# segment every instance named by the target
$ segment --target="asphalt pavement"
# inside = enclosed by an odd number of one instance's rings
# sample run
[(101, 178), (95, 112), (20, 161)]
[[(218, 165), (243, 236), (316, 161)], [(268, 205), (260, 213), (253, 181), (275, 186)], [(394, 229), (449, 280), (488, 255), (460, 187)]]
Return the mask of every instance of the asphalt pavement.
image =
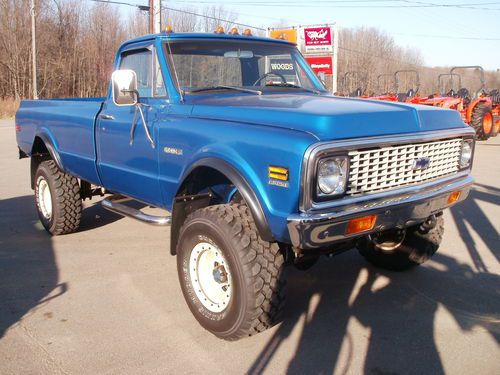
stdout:
[(18, 160), (13, 120), (0, 120), (0, 374), (239, 374), (243, 373), (338, 374), (500, 374), (500, 137), (478, 143), (473, 171), (476, 183), (467, 201), (445, 213), (445, 236), (439, 252), (425, 265), (404, 273), (382, 271), (369, 265), (353, 250), (333, 258), (323, 258), (309, 271), (288, 270), (288, 299), (283, 323), (261, 334), (235, 342), (220, 341), (199, 326), (185, 303), (178, 283), (175, 258), (169, 255), (169, 229), (153, 227), (104, 211), (96, 200), (86, 201), (81, 230), (71, 235), (49, 237), (38, 221), (29, 180), (29, 159)]

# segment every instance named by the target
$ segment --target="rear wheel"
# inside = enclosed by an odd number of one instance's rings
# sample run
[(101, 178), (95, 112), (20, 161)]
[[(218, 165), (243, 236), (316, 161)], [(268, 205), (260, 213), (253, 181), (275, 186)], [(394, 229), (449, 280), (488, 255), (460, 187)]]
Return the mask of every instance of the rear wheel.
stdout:
[(35, 175), (35, 198), (36, 206), (40, 220), (45, 229), (53, 235), (58, 235), (72, 233), (78, 229), (80, 222), (82, 206), (82, 202), (80, 198), (80, 186), (76, 178), (61, 171), (52, 160), (40, 162)]
[(476, 132), (477, 138), (479, 140), (487, 140), (491, 135), (493, 128), (493, 116), (491, 107), (486, 105), (485, 103), (478, 103), (474, 109), (472, 113), (471, 125)]
[(284, 304), (284, 259), (277, 244), (263, 241), (259, 235), (248, 208), (243, 204), (223, 204), (200, 209), (188, 216), (180, 231), (177, 249), (177, 262), (179, 279), (185, 299), (194, 316), (203, 327), (217, 336), (229, 340), (234, 340), (260, 332), (275, 324)]
[(421, 264), (430, 259), (438, 249), (441, 242), (444, 231), (444, 222), (442, 214), (417, 226), (411, 227), (404, 230), (392, 230), (373, 235), (358, 243), (358, 249), (363, 256), (371, 263), (382, 268), (397, 271), (405, 270)]

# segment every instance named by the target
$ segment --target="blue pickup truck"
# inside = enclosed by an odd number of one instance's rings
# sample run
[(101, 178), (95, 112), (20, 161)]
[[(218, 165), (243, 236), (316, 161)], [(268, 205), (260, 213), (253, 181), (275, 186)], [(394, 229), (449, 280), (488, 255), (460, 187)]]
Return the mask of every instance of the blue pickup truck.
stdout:
[[(107, 98), (24, 100), (15, 118), (19, 157), (31, 157), (31, 182), (40, 221), (51, 235), (69, 234), (79, 229), (83, 200), (101, 195), (104, 208), (155, 225), (171, 225), (170, 252), (177, 257), (179, 281), (187, 303), (200, 325), (221, 338), (232, 340), (260, 332), (274, 323), (284, 304), (284, 267), (290, 264), (305, 270), (322, 255), (335, 255), (355, 247), (372, 264), (394, 270), (408, 269), (429, 259), (438, 249), (444, 230), (442, 211), (466, 198), (472, 183), (471, 170), (474, 147), (474, 131), (463, 123), (456, 111), (404, 104), (336, 97), (327, 92), (292, 42), (258, 37), (233, 30), (229, 33), (183, 33), (165, 32), (124, 42), (117, 52)], [(141, 207), (152, 206), (167, 210), (169, 215), (150, 215)]]

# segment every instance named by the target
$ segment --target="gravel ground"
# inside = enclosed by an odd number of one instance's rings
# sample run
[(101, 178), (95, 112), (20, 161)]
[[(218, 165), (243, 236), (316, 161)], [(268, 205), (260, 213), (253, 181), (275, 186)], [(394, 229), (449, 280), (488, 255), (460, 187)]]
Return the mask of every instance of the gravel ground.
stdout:
[(446, 233), (440, 252), (428, 264), (405, 273), (384, 272), (370, 266), (353, 250), (333, 258), (325, 258), (306, 273), (289, 269), (288, 303), (283, 323), (259, 335), (236, 342), (221, 341), (202, 329), (191, 315), (179, 289), (175, 259), (168, 254), (169, 229), (152, 227), (104, 211), (95, 200), (86, 204), (81, 229), (78, 233), (52, 238), (42, 228), (38, 221), (29, 184), (29, 159), (18, 160), (12, 120), (0, 121), (0, 329), (0, 374), (132, 374), (173, 373), (236, 374), (240, 373), (341, 374), (500, 374), (500, 240), (500, 137), (478, 144), (474, 169), (476, 183), (468, 201), (445, 213)]

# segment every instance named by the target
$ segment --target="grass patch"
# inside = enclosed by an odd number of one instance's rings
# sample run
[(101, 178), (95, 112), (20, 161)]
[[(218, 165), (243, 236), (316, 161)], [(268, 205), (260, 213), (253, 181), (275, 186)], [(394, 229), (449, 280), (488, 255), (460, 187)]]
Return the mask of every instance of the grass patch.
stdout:
[(14, 117), (16, 112), (19, 107), (20, 101), (19, 101), (12, 99), (0, 99), (0, 119), (3, 118), (12, 118)]

